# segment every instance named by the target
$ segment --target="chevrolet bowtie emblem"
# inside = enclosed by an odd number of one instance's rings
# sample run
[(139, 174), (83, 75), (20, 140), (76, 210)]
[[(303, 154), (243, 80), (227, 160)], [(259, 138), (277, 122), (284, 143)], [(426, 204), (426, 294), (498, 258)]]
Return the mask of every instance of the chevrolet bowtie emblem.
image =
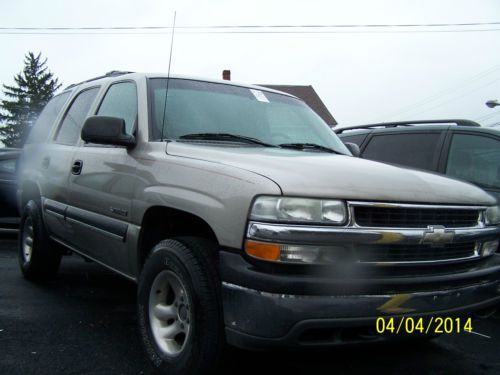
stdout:
[(442, 246), (445, 244), (452, 243), (454, 238), (455, 232), (454, 230), (447, 229), (443, 226), (428, 226), (424, 232), (423, 237), (421, 241), (422, 244), (429, 244), (432, 246)]

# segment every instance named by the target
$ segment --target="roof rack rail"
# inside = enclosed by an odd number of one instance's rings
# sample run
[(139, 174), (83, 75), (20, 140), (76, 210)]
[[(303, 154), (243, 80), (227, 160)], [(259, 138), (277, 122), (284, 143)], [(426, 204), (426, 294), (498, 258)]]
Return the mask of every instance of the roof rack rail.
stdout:
[(66, 90), (75, 87), (81, 84), (89, 82), (108, 77), (111, 77), (118, 76), (126, 74), (133, 73), (132, 71), (122, 71), (114, 70), (108, 72), (101, 76), (96, 77), (80, 82), (72, 84), (68, 86), (63, 90)]
[(463, 119), (442, 119), (438, 120), (426, 120), (406, 121), (388, 122), (360, 125), (334, 129), (335, 133), (339, 134), (345, 131), (352, 130), (362, 129), (379, 128), (392, 128), (400, 126), (428, 125), (433, 124), (454, 124), (458, 126), (480, 127), (480, 124), (471, 120)]

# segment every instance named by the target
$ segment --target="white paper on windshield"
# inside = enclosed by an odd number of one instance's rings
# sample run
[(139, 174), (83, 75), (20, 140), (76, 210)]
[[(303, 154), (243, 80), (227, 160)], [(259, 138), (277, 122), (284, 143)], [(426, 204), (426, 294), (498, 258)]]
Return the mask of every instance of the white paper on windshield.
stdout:
[(263, 102), (269, 103), (269, 101), (263, 92), (259, 90), (251, 89), (250, 90), (255, 97), (258, 101)]

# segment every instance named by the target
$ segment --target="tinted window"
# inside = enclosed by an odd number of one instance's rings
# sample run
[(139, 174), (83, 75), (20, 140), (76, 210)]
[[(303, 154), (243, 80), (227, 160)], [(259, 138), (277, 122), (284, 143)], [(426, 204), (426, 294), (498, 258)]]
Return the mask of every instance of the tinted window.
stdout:
[(455, 134), (452, 139), (446, 173), (451, 176), (471, 182), (485, 188), (489, 188), (500, 189), (500, 141), (492, 138), (480, 136), (461, 134)]
[(0, 160), (0, 174), (14, 174), (16, 171), (16, 163), (17, 159), (13, 158), (15, 159), (6, 159)]
[(126, 130), (127, 134), (132, 134), (134, 125), (137, 117), (137, 93), (135, 84), (132, 82), (120, 82), (122, 83), (113, 84), (107, 92), (102, 102), (98, 111), (97, 115), (116, 117), (121, 118), (125, 120)]
[(403, 165), (421, 169), (433, 170), (434, 166), (433, 162), (437, 152), (437, 148), (441, 133), (432, 133), (428, 134), (418, 133), (407, 133), (405, 134), (397, 134), (377, 135), (372, 138), (365, 149), (362, 156), (364, 158), (385, 162)]
[(52, 98), (46, 105), (42, 111), (28, 137), (26, 143), (40, 143), (45, 142), (58, 115), (62, 108), (65, 104), (69, 97), (71, 92), (66, 92)]
[(96, 87), (96, 88), (89, 89), (81, 92), (72, 103), (64, 118), (64, 119), (56, 137), (56, 142), (71, 145), (75, 145), (80, 136), (81, 129), (85, 120), (88, 116), (89, 110), (100, 88)]

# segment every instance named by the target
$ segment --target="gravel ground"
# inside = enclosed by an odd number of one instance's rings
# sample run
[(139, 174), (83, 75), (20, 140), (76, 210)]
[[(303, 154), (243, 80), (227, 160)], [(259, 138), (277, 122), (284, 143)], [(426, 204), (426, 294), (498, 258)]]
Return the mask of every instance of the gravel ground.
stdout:
[[(17, 264), (15, 240), (0, 239), (0, 374), (19, 375), (38, 374), (155, 374), (143, 353), (136, 325), (135, 300), (136, 289), (134, 284), (92, 263), (87, 263), (77, 256), (66, 257), (63, 261), (59, 277), (43, 286), (29, 283), (22, 278)], [(427, 343), (412, 343), (345, 347), (327, 351), (270, 353), (233, 351), (225, 364), (224, 373), (252, 374), (273, 369), (290, 374), (331, 374), (336, 372), (344, 374), (358, 373), (413, 374), (429, 373), (434, 374), (462, 373), (469, 374), (500, 374), (500, 312), (488, 318), (474, 321), (474, 330), (492, 338), (467, 333), (447, 335)]]

